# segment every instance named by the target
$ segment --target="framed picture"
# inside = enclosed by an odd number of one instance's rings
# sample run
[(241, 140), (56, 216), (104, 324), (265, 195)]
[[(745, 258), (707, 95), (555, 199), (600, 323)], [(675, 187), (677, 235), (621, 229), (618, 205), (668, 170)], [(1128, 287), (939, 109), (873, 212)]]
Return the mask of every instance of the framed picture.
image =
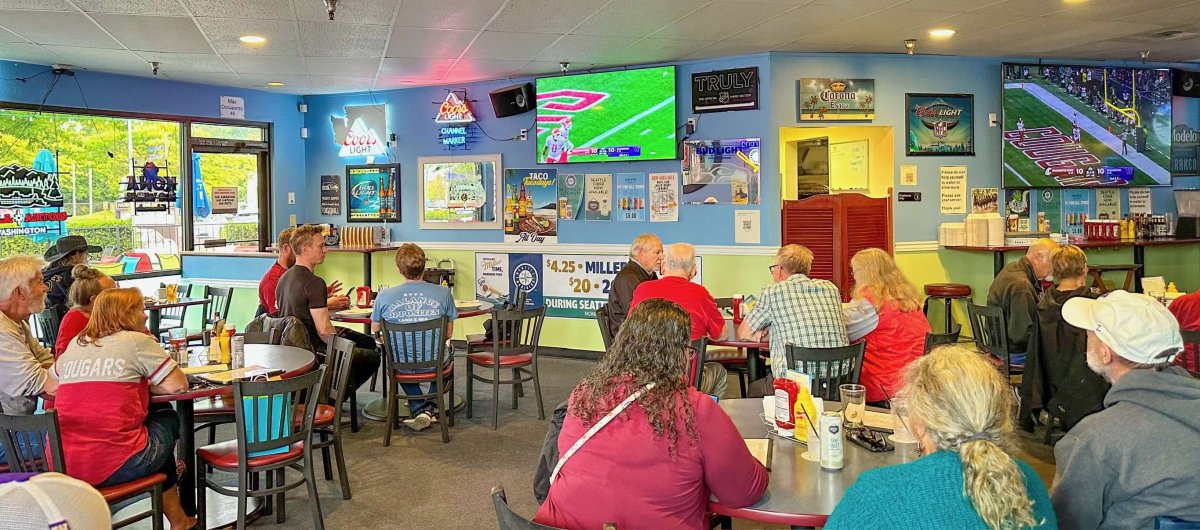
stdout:
[(417, 159), (419, 206), (419, 228), (424, 229), (501, 229), (500, 205), (503, 199), (500, 187), (503, 178), (500, 154), (488, 155), (422, 157)]
[(400, 164), (364, 164), (364, 165), (346, 165), (347, 215), (347, 222), (369, 222), (400, 221), (399, 198)]
[(906, 95), (906, 150), (908, 156), (974, 156), (973, 103), (973, 94), (944, 94), (910, 93)]

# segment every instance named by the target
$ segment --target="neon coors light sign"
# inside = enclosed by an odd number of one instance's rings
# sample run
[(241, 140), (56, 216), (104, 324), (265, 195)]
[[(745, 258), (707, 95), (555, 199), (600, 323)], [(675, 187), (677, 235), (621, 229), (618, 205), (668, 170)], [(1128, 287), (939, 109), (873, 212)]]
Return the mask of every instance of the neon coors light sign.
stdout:
[(331, 116), (331, 120), (336, 143), (341, 146), (338, 157), (375, 156), (382, 156), (386, 154), (385, 145), (382, 139), (386, 129), (386, 106), (381, 105), (344, 106), (345, 116)]

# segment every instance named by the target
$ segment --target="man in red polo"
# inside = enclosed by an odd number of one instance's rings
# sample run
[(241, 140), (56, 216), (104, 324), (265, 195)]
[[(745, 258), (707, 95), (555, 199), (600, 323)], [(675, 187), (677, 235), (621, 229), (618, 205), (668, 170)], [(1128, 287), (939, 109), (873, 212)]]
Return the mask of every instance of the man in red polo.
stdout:
[[(258, 288), (260, 305), (257, 315), (266, 314), (273, 317), (278, 316), (278, 308), (276, 302), (276, 291), (279, 281), (283, 274), (295, 264), (296, 257), (290, 246), (291, 236), (295, 228), (287, 228), (279, 234), (276, 246), (279, 256), (275, 262), (261, 280)], [(342, 284), (338, 281), (334, 281), (327, 289), (328, 298), (327, 303), (330, 311), (337, 311), (349, 307), (349, 296), (338, 296)]]
[[(686, 243), (677, 243), (670, 246), (664, 256), (661, 279), (642, 282), (635, 289), (630, 304), (630, 312), (644, 300), (655, 298), (665, 299), (676, 303), (689, 313), (691, 320), (691, 341), (704, 337), (719, 338), (724, 335), (725, 320), (714, 299), (705, 287), (691, 281), (697, 272), (694, 246)], [(726, 388), (727, 370), (718, 363), (706, 363), (699, 390), (719, 397), (723, 395)]]

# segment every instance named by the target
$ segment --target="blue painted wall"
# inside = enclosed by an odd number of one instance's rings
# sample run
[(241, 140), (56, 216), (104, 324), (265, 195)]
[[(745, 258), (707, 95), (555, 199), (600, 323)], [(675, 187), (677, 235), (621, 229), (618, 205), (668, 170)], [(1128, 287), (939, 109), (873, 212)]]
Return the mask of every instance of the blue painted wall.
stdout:
[[(493, 115), (487, 93), (493, 89), (533, 80), (524, 78), (502, 81), (346, 95), (306, 96), (309, 107), (305, 122), (310, 134), (306, 146), (309, 189), (317, 189), (320, 174), (345, 174), (344, 165), (365, 163), (365, 157), (338, 158), (339, 145), (334, 142), (330, 114), (344, 115), (344, 105), (387, 104), (389, 130), (398, 136), (399, 147), (391, 150), (392, 159), (401, 164), (401, 222), (392, 224), (392, 240), (502, 242), (500, 230), (418, 230), (416, 161), (419, 156), (449, 156), (439, 143), (433, 117), (448, 88), (466, 88), (469, 98), (478, 100), (472, 107), (481, 127), (493, 138), (515, 137), (521, 128), (533, 130), (534, 112), (498, 120)], [(678, 223), (621, 222), (568, 222), (560, 225), (559, 243), (627, 243), (640, 233), (653, 231), (667, 241), (685, 240), (699, 244), (733, 245), (733, 211), (740, 208), (729, 205), (683, 205)], [(771, 110), (767, 83), (770, 66), (766, 53), (757, 55), (677, 63), (677, 121), (681, 126), (691, 113), (690, 75), (694, 72), (758, 65), (763, 80), (760, 97), (762, 104), (760, 110), (704, 114), (692, 139), (716, 139), (750, 137), (769, 138)], [(559, 173), (680, 172), (679, 161), (593, 163), (558, 166), (538, 166), (535, 157), (537, 146), (531, 133), (529, 141), (493, 141), (482, 135), (468, 154), (501, 154), (504, 168), (557, 167)], [(778, 209), (779, 187), (763, 166), (763, 241), (778, 240), (778, 216), (772, 213)], [(345, 225), (345, 216), (320, 216), (315, 194), (306, 208), (309, 219)], [(764, 160), (776, 155), (770, 147), (763, 150)]]
[[(220, 117), (219, 97), (223, 95), (244, 97), (247, 120), (273, 123), (272, 173), (274, 190), (273, 227), (287, 226), (289, 215), (294, 214), (303, 222), (309, 201), (305, 178), (305, 153), (299, 130), (302, 125), (302, 114), (298, 113), (299, 96), (271, 93), (263, 91), (187, 83), (158, 79), (90, 72), (79, 69), (76, 75), (79, 87), (69, 78), (63, 78), (46, 101), (47, 105), (85, 109), (81, 89), (90, 108), (118, 111), (167, 114), (197, 117)], [(13, 78), (33, 76), (49, 67), (0, 60), (0, 101), (39, 105), (53, 78), (51, 74), (44, 74), (25, 83), (17, 82)], [(288, 190), (297, 193), (297, 205), (287, 205), (286, 197)]]

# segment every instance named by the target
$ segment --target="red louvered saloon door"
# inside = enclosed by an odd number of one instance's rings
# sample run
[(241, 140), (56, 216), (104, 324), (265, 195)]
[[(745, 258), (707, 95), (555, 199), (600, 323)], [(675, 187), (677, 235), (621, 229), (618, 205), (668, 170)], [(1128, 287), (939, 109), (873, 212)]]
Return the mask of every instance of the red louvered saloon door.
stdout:
[(850, 258), (859, 251), (868, 248), (880, 248), (889, 253), (893, 252), (891, 201), (890, 197), (872, 198), (859, 194), (843, 194), (821, 195), (795, 201), (784, 201), (782, 212), (782, 244), (802, 244), (815, 253), (811, 277), (829, 280), (839, 287), (844, 301), (848, 301), (853, 287), (853, 278), (850, 267)]

